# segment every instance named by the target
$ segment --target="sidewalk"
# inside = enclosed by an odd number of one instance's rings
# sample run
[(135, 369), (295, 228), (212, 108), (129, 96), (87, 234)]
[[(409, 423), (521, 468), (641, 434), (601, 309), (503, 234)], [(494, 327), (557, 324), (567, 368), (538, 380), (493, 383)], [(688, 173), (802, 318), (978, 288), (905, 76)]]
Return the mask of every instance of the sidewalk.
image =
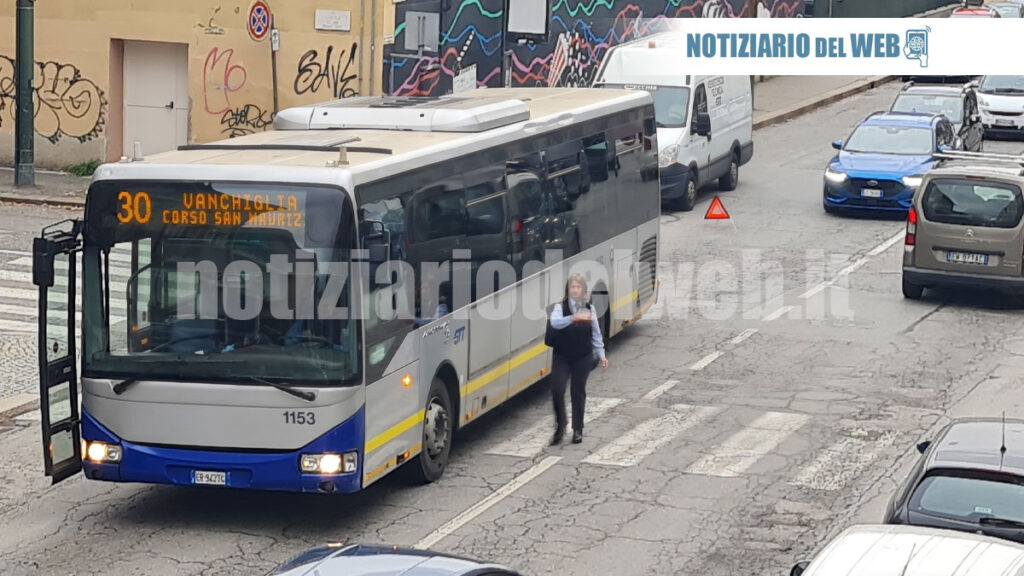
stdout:
[[(794, 118), (813, 110), (874, 87), (893, 78), (884, 76), (774, 76), (754, 84), (754, 130)], [(13, 185), (14, 173), (9, 167), (0, 167), (0, 203), (13, 202), (80, 207), (84, 206), (84, 198), (90, 179), (67, 174), (36, 173), (36, 186), (32, 188), (18, 188)]]

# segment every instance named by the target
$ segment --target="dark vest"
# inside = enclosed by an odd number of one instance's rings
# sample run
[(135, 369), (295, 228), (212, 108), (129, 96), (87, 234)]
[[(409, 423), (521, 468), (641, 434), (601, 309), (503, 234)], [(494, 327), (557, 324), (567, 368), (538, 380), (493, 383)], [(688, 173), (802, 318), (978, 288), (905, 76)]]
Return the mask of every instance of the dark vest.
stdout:
[[(574, 322), (561, 330), (554, 330), (557, 335), (553, 349), (554, 353), (567, 359), (574, 360), (593, 354), (592, 330), (591, 322), (583, 323)], [(564, 317), (571, 316), (571, 309), (567, 300), (561, 303)]]

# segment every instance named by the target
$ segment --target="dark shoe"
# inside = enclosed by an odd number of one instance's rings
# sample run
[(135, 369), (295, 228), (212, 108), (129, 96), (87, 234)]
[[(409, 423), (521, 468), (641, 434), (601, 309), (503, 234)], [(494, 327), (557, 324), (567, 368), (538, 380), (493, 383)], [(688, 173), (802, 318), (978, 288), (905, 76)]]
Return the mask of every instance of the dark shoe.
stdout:
[(564, 431), (560, 430), (556, 431), (550, 443), (551, 446), (555, 446), (561, 444), (564, 436)]
[(582, 431), (573, 431), (572, 443), (577, 444), (582, 442)]

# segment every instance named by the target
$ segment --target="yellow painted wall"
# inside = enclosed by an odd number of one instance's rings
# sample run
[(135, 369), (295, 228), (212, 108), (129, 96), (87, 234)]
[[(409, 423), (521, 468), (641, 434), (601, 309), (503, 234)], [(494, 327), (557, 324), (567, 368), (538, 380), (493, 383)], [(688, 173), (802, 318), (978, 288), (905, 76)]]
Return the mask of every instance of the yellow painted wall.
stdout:
[[(111, 74), (112, 40), (133, 40), (187, 44), (189, 53), (190, 143), (205, 142), (267, 128), (273, 112), (274, 98), (269, 36), (260, 43), (251, 39), (245, 25), (251, 1), (177, 0), (166, 2), (131, 0), (49, 0), (35, 3), (36, 104), (36, 165), (61, 168), (92, 159), (110, 160), (107, 143), (111, 139), (110, 151), (120, 150), (121, 89), (110, 82), (121, 74)], [(356, 95), (379, 94), (382, 86), (382, 40), (394, 27), (394, 7), (391, 0), (268, 0), (282, 41), (276, 60), (279, 108)], [(0, 2), (0, 125), (0, 164), (12, 165), (14, 114), (15, 1)], [(351, 13), (351, 32), (314, 30), (316, 9), (347, 10)], [(372, 39), (377, 49), (369, 50)]]

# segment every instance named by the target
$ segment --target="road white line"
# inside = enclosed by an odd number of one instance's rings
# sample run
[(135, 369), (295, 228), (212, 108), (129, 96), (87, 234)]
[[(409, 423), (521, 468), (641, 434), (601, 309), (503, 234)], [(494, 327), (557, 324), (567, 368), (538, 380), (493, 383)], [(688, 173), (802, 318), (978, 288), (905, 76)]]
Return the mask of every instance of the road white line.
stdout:
[(21, 256), (27, 256), (31, 257), (31, 252), (15, 250), (4, 249), (0, 249), (0, 253), (5, 254), (9, 254)]
[(904, 229), (891, 237), (883, 243), (877, 246), (867, 253), (870, 258), (871, 257), (877, 256), (895, 244), (904, 239), (906, 232)]
[(672, 406), (666, 415), (645, 421), (582, 460), (586, 463), (623, 467), (634, 466), (683, 432), (720, 413), (720, 408), (704, 406), (694, 406), (681, 404)]
[(660, 396), (672, 388), (679, 383), (677, 380), (668, 380), (663, 384), (653, 389), (642, 397), (642, 401), (652, 401)]
[(415, 544), (413, 548), (422, 549), (429, 549), (443, 539), (471, 521), (484, 512), (534, 479), (562, 459), (561, 457), (549, 456), (512, 480), (479, 502), (445, 524)]
[(758, 332), (758, 329), (746, 329), (729, 342), (733, 345), (737, 345), (741, 343)]
[(839, 277), (846, 276), (853, 272), (868, 262), (871, 259), (867, 257), (862, 257), (855, 262), (849, 265), (838, 272), (836, 276), (837, 278)]
[(822, 291), (833, 282), (829, 281), (827, 282), (823, 282), (813, 287), (805, 292), (798, 297), (802, 299), (806, 299), (811, 297), (817, 294)]
[(878, 457), (878, 452), (893, 443), (895, 435), (890, 432), (885, 432), (874, 441), (856, 438), (846, 438), (828, 448), (788, 483), (791, 485), (825, 491), (834, 491), (843, 488), (853, 479), (863, 472)]
[(794, 309), (794, 306), (788, 305), (782, 307), (768, 315), (763, 318), (763, 321), (770, 322), (775, 320), (781, 317), (790, 311)]
[(704, 357), (700, 360), (694, 364), (690, 366), (690, 369), (694, 371), (698, 371), (702, 370), (712, 363), (725, 353), (722, 351), (716, 351)]
[(706, 455), (690, 466), (686, 473), (725, 477), (734, 477), (739, 475), (783, 442), (789, 435), (802, 426), (811, 418), (807, 415), (791, 413), (768, 412), (740, 431), (725, 440), (714, 453)]
[[(555, 428), (553, 415), (547, 418), (487, 451), (487, 454), (501, 455), (530, 458), (540, 454), (548, 444)], [(613, 398), (588, 398), (584, 413), (584, 425), (599, 417), (612, 408), (622, 403), (623, 399)], [(569, 409), (567, 397), (567, 411)]]

